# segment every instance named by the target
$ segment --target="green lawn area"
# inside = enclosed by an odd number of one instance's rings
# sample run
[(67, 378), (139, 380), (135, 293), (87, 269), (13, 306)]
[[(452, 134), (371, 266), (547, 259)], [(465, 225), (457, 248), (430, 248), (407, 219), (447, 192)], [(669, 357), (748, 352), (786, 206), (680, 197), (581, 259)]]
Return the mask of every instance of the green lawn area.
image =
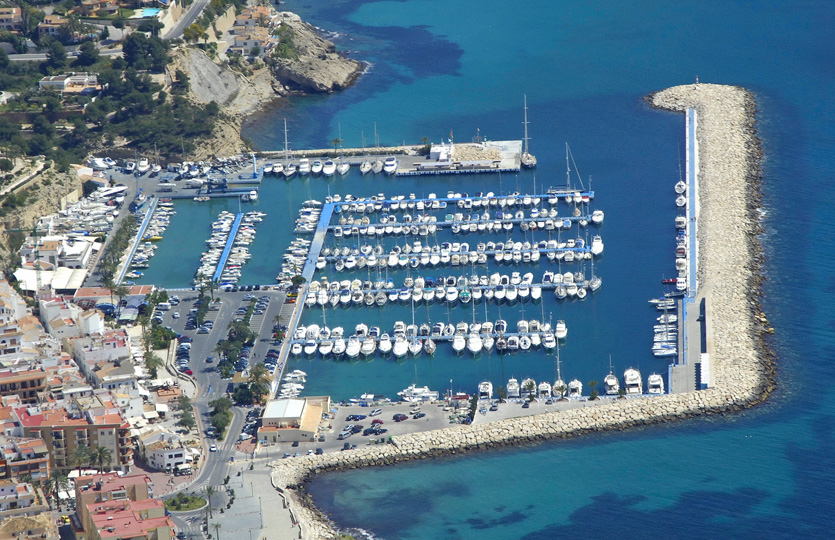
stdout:
[(165, 501), (165, 508), (168, 510), (173, 512), (178, 511), (192, 511), (204, 507), (206, 504), (206, 499), (195, 495), (186, 495), (181, 493), (175, 497)]

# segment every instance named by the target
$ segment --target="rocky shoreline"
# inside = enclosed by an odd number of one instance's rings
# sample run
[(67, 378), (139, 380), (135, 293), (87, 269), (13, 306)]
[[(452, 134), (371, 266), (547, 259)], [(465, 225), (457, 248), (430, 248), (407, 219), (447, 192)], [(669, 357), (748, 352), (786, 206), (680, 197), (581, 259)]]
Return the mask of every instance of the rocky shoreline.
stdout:
[(763, 232), (756, 212), (760, 205), (761, 149), (755, 126), (756, 105), (752, 93), (738, 87), (702, 84), (673, 87), (650, 95), (646, 100), (654, 108), (678, 112), (695, 107), (698, 115), (697, 137), (699, 145), (699, 284), (705, 289), (707, 318), (712, 326), (713, 340), (709, 347), (715, 385), (707, 390), (645, 398), (630, 398), (595, 407), (569, 410), (472, 426), (456, 426), (446, 429), (393, 437), (393, 444), (370, 446), (354, 450), (272, 462), (272, 483), (289, 497), (305, 538), (337, 538), (338, 532), (303, 490), (306, 482), (319, 473), (395, 463), (570, 437), (605, 430), (620, 430), (701, 416), (734, 412), (762, 403), (775, 388), (775, 359), (766, 341), (771, 331), (760, 304), (762, 251), (758, 236)]

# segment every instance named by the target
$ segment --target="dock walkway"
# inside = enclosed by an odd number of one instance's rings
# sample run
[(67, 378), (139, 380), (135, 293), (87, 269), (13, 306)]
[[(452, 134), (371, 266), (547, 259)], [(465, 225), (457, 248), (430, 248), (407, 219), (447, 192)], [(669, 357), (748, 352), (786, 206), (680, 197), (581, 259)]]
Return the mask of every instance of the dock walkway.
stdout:
[(229, 233), (226, 244), (219, 260), (214, 274), (212, 279), (215, 283), (219, 280), (225, 268), (227, 260), (235, 241), (238, 230), (244, 214), (242, 213), (237, 213)]
[(157, 205), (159, 199), (151, 194), (148, 209), (138, 229), (132, 245), (127, 257), (116, 279), (116, 284), (121, 284), (122, 281), (130, 266), (130, 264), (140, 243), (150, 222)]
[[(327, 228), (334, 211), (334, 203), (328, 203), (323, 206), (314, 236), (302, 274), (306, 282), (298, 289), (298, 296), (287, 324), (285, 335), (290, 337), (294, 334), (297, 327), (305, 306), (304, 299), (308, 286), (316, 270), (316, 264), (327, 233)], [(278, 387), (278, 382), (282, 379), (292, 343), (290, 339), (285, 339), (280, 350), (272, 387), (273, 393)], [(287, 315), (283, 305), (281, 312), (282, 316)]]

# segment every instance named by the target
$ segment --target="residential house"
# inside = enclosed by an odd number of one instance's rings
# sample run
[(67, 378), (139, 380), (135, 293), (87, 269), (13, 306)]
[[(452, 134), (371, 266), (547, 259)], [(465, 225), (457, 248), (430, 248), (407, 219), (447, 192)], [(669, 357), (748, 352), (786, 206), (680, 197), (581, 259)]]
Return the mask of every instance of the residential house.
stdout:
[(191, 464), (200, 453), (185, 445), (182, 437), (163, 428), (154, 427), (148, 428), (137, 439), (139, 452), (143, 457), (144, 462), (153, 469), (170, 472), (175, 471), (181, 466)]
[(19, 479), (29, 476), (35, 483), (49, 478), (50, 473), (48, 449), (44, 441), (40, 438), (10, 437), (0, 444), (0, 477), (7, 479)]
[(257, 49), (260, 55), (262, 55), (271, 48), (275, 41), (275, 37), (270, 34), (269, 29), (260, 26), (256, 26), (251, 28), (247, 28), (236, 34), (234, 38), (234, 44), (230, 49), (243, 55), (251, 55)]
[(38, 24), (38, 35), (40, 39), (48, 35), (55, 37), (59, 36), (67, 27), (69, 23), (69, 20), (63, 17), (56, 15), (46, 15), (43, 22)]
[(233, 33), (240, 33), (257, 26), (268, 27), (272, 26), (276, 16), (274, 10), (265, 6), (254, 6), (243, 9), (240, 14), (236, 17), (233, 27)]
[[(29, 365), (9, 367), (0, 369), (0, 396), (18, 395), (23, 403), (36, 403), (38, 400), (38, 394), (46, 389), (47, 374), (44, 368), (39, 365)], [(0, 337), (1, 342), (4, 337)]]
[(7, 479), (5, 480), (0, 480), (0, 522), (15, 516), (33, 516), (43, 512), (49, 512), (49, 506), (43, 493), (40, 489), (29, 483), (20, 482), (16, 480)]
[(13, 32), (20, 32), (23, 27), (23, 22), (22, 13), (20, 7), (0, 7), (0, 30), (5, 30)]
[(80, 14), (86, 16), (106, 16), (114, 14), (119, 11), (119, 3), (115, 0), (82, 0), (79, 10)]
[(88, 336), (72, 338), (65, 340), (66, 348), (71, 351), (76, 362), (83, 374), (90, 378), (95, 370), (97, 365), (103, 362), (117, 361), (117, 362), (130, 364), (130, 338), (124, 329), (106, 331), (100, 334), (92, 334)]

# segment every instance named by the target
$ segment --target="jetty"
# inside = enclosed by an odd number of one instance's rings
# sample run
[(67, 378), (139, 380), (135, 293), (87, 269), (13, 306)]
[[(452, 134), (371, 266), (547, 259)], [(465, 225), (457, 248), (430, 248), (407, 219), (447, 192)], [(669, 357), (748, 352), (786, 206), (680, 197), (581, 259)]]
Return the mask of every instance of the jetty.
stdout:
[(244, 214), (242, 213), (237, 213), (230, 229), (226, 244), (222, 252), (215, 271), (212, 277), (212, 281), (217, 282), (220, 278), (225, 268), (231, 250), (234, 245), (239, 228)]

